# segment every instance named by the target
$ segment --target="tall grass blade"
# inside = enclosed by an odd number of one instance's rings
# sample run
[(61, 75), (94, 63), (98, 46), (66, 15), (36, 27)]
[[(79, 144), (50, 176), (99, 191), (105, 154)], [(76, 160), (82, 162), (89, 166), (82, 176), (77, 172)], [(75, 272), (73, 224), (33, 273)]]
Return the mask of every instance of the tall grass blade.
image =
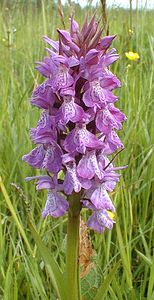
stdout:
[(105, 299), (104, 297), (106, 296), (106, 292), (108, 291), (110, 284), (113, 279), (120, 264), (120, 262), (119, 260), (111, 270), (105, 279), (102, 283), (94, 299), (95, 300), (101, 300)]
[(29, 251), (32, 256), (33, 254), (33, 252), (31, 247), (29, 243), (25, 232), (18, 218), (14, 208), (9, 197), (5, 187), (2, 180), (1, 175), (0, 177), (0, 187), (5, 200), (11, 213), (14, 220), (15, 221), (19, 231), (20, 232), (23, 239), (24, 240), (28, 250)]
[(148, 288), (148, 292), (147, 299), (152, 299), (149, 297), (152, 297), (152, 295), (154, 299), (154, 292), (153, 293), (154, 287), (154, 258), (153, 256), (153, 260), (150, 273), (149, 281)]
[(60, 300), (66, 300), (65, 288), (63, 275), (57, 263), (54, 258), (51, 254), (47, 247), (44, 245), (41, 239), (36, 231), (33, 226), (31, 222), (29, 222), (29, 227), (36, 244), (44, 261), (50, 277), (52, 282), (53, 286), (55, 289)]

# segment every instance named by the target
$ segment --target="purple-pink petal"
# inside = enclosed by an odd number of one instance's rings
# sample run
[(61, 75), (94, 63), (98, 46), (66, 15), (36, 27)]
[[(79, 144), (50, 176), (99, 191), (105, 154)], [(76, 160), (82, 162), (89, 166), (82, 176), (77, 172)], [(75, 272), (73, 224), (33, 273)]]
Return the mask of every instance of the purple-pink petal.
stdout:
[(75, 129), (71, 131), (64, 141), (64, 147), (66, 151), (71, 153), (75, 151), (79, 152), (84, 154), (87, 148), (94, 149), (100, 149), (103, 145), (101, 141), (99, 141), (97, 137), (86, 129), (86, 125), (77, 125)]
[(81, 120), (84, 114), (84, 110), (79, 105), (75, 103), (74, 98), (70, 96), (64, 97), (63, 96), (64, 101), (60, 108), (59, 109), (56, 116), (56, 120), (62, 124), (64, 125), (68, 123), (70, 121), (74, 122), (72, 123), (79, 122)]
[(53, 105), (55, 101), (55, 96), (51, 88), (47, 83), (48, 82), (44, 82), (35, 89), (32, 95), (31, 100), (31, 104), (36, 106), (40, 108), (47, 109), (48, 109), (53, 106)]
[(100, 233), (104, 231), (106, 227), (107, 228), (110, 230), (112, 229), (114, 221), (109, 217), (107, 212), (105, 211), (107, 210), (101, 210), (99, 211), (94, 211), (94, 212), (89, 218), (87, 222), (88, 227), (89, 227), (95, 231), (99, 232)]
[(80, 177), (87, 179), (92, 179), (96, 174), (100, 180), (102, 178), (102, 174), (99, 168), (96, 156), (95, 151), (90, 151), (92, 152), (87, 152), (81, 159), (78, 164), (77, 168), (77, 172)]
[(36, 184), (36, 188), (37, 190), (46, 189), (53, 189), (55, 186), (53, 178), (49, 177), (51, 176), (45, 175), (38, 175), (40, 176), (26, 177), (25, 181), (26, 179), (26, 181), (37, 180)]
[(105, 186), (102, 182), (102, 184), (99, 184), (95, 187), (93, 187), (86, 192), (87, 197), (88, 197), (96, 208), (97, 209), (105, 209), (115, 211), (115, 208), (105, 188)]
[(56, 218), (61, 216), (65, 214), (68, 209), (69, 205), (68, 203), (63, 196), (59, 193), (58, 193), (54, 190), (49, 190), (47, 194), (47, 198), (45, 206), (42, 212), (42, 217), (44, 218), (50, 215)]
[(73, 189), (77, 194), (81, 189), (81, 184), (77, 176), (76, 170), (76, 166), (75, 162), (71, 162), (71, 163), (66, 164), (66, 170), (67, 168), (66, 174), (64, 180), (63, 186), (64, 188), (64, 192), (69, 195), (73, 192)]
[(42, 164), (44, 159), (45, 151), (43, 146), (41, 144), (41, 146), (34, 148), (31, 152), (26, 155), (25, 154), (22, 158), (22, 160), (26, 162), (30, 165), (35, 169), (40, 168), (40, 169), (42, 168)]
[(44, 168), (49, 172), (55, 173), (54, 174), (59, 172), (62, 166), (62, 154), (63, 154), (62, 150), (58, 144), (54, 142), (52, 142), (52, 144), (48, 146), (43, 162), (43, 168)]

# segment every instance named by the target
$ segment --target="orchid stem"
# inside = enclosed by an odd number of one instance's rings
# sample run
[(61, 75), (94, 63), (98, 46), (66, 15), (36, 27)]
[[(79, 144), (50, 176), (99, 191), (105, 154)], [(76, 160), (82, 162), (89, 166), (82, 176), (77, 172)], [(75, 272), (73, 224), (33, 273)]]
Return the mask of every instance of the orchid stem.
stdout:
[(79, 236), (80, 214), (81, 207), (80, 203), (80, 199), (79, 194), (73, 194), (73, 195), (69, 197), (69, 202), (70, 206), (68, 214), (68, 219), (67, 240), (67, 244), (66, 265), (66, 280), (67, 296), (67, 300), (79, 300), (81, 299), (80, 292), (80, 286), (79, 265)]

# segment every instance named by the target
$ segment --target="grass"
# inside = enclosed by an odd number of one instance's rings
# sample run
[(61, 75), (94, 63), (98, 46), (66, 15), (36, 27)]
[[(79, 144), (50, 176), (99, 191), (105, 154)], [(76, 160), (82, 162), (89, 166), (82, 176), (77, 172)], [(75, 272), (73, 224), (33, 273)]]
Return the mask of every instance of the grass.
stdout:
[[(1, 77), (0, 102), (0, 173), (2, 178), (0, 200), (0, 300), (33, 299), (56, 299), (49, 275), (33, 240), (28, 225), (28, 216), (32, 219), (43, 241), (54, 255), (63, 271), (65, 264), (65, 239), (67, 218), (41, 220), (41, 213), (45, 200), (44, 192), (37, 193), (32, 183), (25, 183), (24, 177), (37, 173), (20, 160), (22, 155), (29, 152), (32, 147), (29, 137), (29, 128), (36, 125), (39, 113), (36, 108), (31, 107), (28, 100), (34, 87), (41, 80), (34, 68), (34, 61), (43, 59), (44, 53), (44, 45), (40, 37), (46, 33), (50, 36), (56, 37), (56, 27), (62, 26), (55, 7), (50, 1), (42, 1), (38, 8), (32, 1), (22, 2), (9, 1), (9, 6), (1, 3), (0, 24), (1, 47), (0, 52), (1, 61), (0, 72)], [(114, 44), (120, 54), (120, 60), (111, 68), (122, 81), (122, 87), (118, 92), (120, 99), (117, 106), (127, 114), (127, 121), (124, 125), (120, 135), (125, 145), (125, 149), (117, 159), (117, 164), (129, 164), (128, 169), (124, 171), (121, 181), (112, 197), (117, 209), (117, 221), (112, 232), (107, 231), (101, 235), (90, 232), (95, 254), (95, 273), (90, 273), (83, 282), (84, 299), (94, 299), (90, 288), (96, 289), (99, 285), (101, 279), (107, 278), (111, 268), (115, 268), (116, 273), (106, 288), (106, 281), (104, 281), (105, 294), (104, 299), (154, 300), (154, 281), (154, 226), (153, 201), (154, 197), (153, 172), (154, 168), (153, 143), (154, 130), (153, 121), (154, 88), (153, 84), (154, 76), (153, 28), (154, 24), (154, 12), (145, 10), (141, 11), (137, 9), (131, 12), (115, 8), (108, 11), (108, 17), (110, 34), (117, 34), (117, 39)], [(90, 6), (84, 11), (77, 6), (74, 8), (77, 21), (81, 24), (87, 11), (90, 16), (93, 10)], [(124, 53), (131, 50), (138, 52), (140, 56), (140, 62), (128, 61)], [(64, 11), (67, 28), (68, 26), (69, 10), (65, 6)], [(128, 33), (131, 25), (134, 33)], [(23, 189), (16, 188), (11, 182)], [(116, 270), (118, 260), (120, 265)]]

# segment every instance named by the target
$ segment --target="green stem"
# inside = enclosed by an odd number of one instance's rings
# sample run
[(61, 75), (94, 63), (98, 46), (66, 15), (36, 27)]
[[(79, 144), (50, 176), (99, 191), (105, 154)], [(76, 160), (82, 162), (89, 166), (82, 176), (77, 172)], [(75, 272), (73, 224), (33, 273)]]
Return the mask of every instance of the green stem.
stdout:
[(81, 207), (80, 202), (80, 194), (75, 193), (69, 197), (69, 203), (70, 205), (68, 215), (68, 220), (67, 239), (67, 243), (66, 264), (66, 280), (67, 296), (67, 300), (79, 300), (81, 299), (80, 294), (80, 286), (79, 265), (79, 236), (80, 214)]

